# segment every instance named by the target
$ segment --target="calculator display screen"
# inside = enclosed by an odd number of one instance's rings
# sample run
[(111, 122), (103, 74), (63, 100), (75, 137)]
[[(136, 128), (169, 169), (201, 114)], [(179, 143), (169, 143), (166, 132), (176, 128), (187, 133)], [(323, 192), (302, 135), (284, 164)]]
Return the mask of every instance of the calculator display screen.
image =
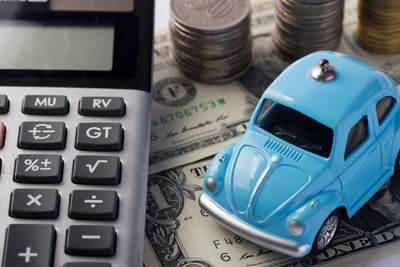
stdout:
[(12, 23), (3, 21), (0, 25), (0, 69), (17, 70), (64, 70), (68, 71), (72, 70), (79, 71), (111, 71), (113, 67), (114, 35), (114, 26), (87, 26), (43, 25), (32, 23)]

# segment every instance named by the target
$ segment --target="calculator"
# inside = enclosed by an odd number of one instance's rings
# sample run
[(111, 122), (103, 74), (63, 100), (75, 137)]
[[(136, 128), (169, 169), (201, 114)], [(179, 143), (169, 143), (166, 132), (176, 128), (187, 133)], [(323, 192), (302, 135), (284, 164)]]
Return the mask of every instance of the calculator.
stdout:
[(0, 0), (0, 157), (1, 161), (0, 192), (0, 248), (3, 267), (127, 267), (142, 266), (150, 127), (153, 25), (154, 0)]

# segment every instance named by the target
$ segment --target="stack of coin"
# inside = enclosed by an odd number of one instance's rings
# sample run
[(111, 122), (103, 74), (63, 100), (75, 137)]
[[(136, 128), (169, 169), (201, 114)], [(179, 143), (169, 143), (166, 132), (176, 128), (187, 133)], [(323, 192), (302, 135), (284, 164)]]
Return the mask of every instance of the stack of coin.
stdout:
[(400, 53), (400, 0), (359, 0), (357, 38), (361, 46), (374, 53), (383, 54), (387, 54)]
[(275, 51), (279, 54), (288, 59), (297, 59), (306, 55), (313, 51), (324, 50), (335, 50), (339, 45), (343, 29), (344, 0), (278, 0), (276, 4), (275, 29), (272, 38)]
[(172, 40), (171, 55), (173, 60), (182, 73), (193, 80), (204, 83), (222, 83), (230, 81), (244, 74), (250, 68), (252, 61), (252, 41), (250, 29), (250, 4), (248, 0), (171, 0), (171, 15), (170, 28)]

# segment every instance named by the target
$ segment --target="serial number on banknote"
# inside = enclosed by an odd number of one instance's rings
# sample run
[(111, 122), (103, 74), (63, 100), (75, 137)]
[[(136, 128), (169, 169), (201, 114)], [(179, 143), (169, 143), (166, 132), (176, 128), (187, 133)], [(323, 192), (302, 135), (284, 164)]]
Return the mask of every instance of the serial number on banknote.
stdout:
[(223, 98), (219, 98), (215, 100), (211, 100), (204, 102), (200, 103), (184, 109), (175, 111), (152, 119), (152, 126), (156, 126), (165, 125), (171, 122), (182, 119), (187, 117), (191, 117), (194, 115), (203, 113), (213, 109), (219, 106), (221, 106), (227, 104), (226, 100)]

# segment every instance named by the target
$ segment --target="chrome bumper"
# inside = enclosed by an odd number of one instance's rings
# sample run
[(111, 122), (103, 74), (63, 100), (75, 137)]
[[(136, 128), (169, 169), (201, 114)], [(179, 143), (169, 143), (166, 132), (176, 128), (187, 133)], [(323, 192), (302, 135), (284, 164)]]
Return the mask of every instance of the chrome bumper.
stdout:
[(221, 222), (221, 223), (234, 232), (235, 232), (247, 239), (263, 247), (269, 248), (274, 251), (282, 253), (294, 257), (302, 257), (309, 253), (311, 249), (310, 245), (301, 244), (269, 234), (252, 227), (243, 221), (237, 218), (219, 206), (212, 200), (206, 195), (202, 193), (199, 199), (199, 204), (201, 208)]

